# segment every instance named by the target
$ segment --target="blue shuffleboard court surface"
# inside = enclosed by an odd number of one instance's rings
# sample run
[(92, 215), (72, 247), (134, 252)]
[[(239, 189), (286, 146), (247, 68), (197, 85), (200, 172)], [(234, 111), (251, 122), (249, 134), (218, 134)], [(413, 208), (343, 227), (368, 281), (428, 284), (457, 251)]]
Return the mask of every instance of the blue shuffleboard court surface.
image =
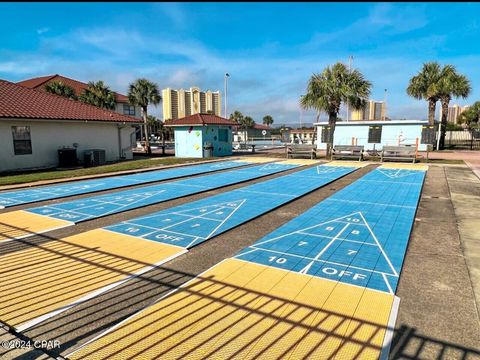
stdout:
[(260, 165), (192, 178), (138, 188), (121, 191), (111, 194), (97, 196), (28, 209), (24, 211), (57, 219), (65, 220), (76, 223), (157, 203), (214, 189), (250, 180), (288, 170), (298, 167), (299, 165), (276, 163)]
[(248, 162), (232, 161), (222, 161), (196, 165), (192, 165), (135, 174), (110, 177), (92, 180), (78, 181), (60, 185), (43, 186), (37, 188), (12, 191), (0, 193), (0, 208), (4, 208), (29, 203), (95, 192), (111, 189), (143, 184), (193, 175), (244, 166), (250, 164)]
[(251, 262), (280, 268), (294, 272), (301, 273), (390, 293), (395, 293), (423, 184), (426, 171), (420, 170), (385, 168), (379, 167), (351, 184), (240, 252), (235, 258)]
[(154, 213), (104, 228), (115, 232), (186, 248), (190, 248), (241, 224), (253, 219), (342, 177), (357, 169), (355, 167), (321, 165), (237, 189), (190, 203)]

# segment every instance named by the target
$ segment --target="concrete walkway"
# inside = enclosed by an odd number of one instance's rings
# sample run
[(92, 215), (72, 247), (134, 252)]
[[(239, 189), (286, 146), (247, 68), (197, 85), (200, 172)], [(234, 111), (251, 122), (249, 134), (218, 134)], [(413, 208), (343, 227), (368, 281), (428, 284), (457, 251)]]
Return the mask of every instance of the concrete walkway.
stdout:
[[(480, 359), (480, 321), (475, 294), (478, 290), (480, 245), (478, 247), (480, 230), (478, 223), (474, 218), (480, 208), (480, 202), (463, 201), (466, 196), (480, 196), (480, 184), (467, 166), (435, 166), (431, 165), (428, 171), (410, 242), (397, 293), (401, 300), (396, 326), (396, 332), (391, 350), (390, 359)], [(477, 278), (471, 277), (474, 272)]]

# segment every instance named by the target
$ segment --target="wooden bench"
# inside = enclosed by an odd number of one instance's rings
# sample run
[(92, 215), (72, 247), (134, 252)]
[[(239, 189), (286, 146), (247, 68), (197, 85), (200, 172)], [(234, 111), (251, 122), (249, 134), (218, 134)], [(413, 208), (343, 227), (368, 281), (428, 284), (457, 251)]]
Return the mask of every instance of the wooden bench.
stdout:
[(297, 155), (301, 155), (305, 156), (306, 155), (310, 157), (310, 159), (316, 159), (316, 149), (315, 145), (309, 144), (289, 144), (291, 145), (287, 145), (287, 158), (293, 158)]
[(333, 159), (344, 158), (351, 158), (358, 159), (360, 162), (363, 158), (364, 145), (359, 146), (355, 145), (337, 145), (332, 149), (332, 153), (331, 157), (333, 161)]
[(255, 148), (256, 144), (253, 144), (239, 143), (239, 148), (238, 146), (237, 150), (244, 150), (249, 151), (247, 150), (252, 149), (252, 153), (255, 153)]
[(381, 153), (381, 161), (382, 163), (385, 159), (390, 160), (412, 160), (412, 163), (415, 163), (417, 160), (417, 151), (416, 146), (383, 146)]

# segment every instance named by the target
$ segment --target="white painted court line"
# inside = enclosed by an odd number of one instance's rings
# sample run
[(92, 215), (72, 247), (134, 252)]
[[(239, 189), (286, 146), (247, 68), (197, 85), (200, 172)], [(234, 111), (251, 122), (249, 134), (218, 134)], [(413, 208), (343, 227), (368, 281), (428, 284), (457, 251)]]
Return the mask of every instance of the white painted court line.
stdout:
[(256, 191), (249, 190), (237, 189), (233, 191), (235, 191), (247, 193), (251, 193), (265, 195), (269, 196), (272, 195), (280, 196), (293, 197), (298, 195), (287, 194), (281, 193), (268, 192)]
[(15, 327), (16, 331), (20, 332), (32, 327), (75, 306), (79, 304), (102, 294), (128, 281), (129, 280), (139, 276), (146, 272), (151, 270), (181, 255), (187, 252), (189, 250), (180, 248), (182, 251), (171, 256), (150, 266), (145, 267), (121, 280), (111, 284), (105, 286), (84, 296), (77, 300), (56, 310)]
[[(337, 284), (341, 283), (344, 284), (358, 288), (363, 289), (363, 290), (368, 289), (364, 286), (356, 285), (355, 284), (342, 282), (338, 280), (333, 280), (323, 277), (320, 279)], [(281, 270), (286, 272), (296, 274), (300, 274), (296, 271), (290, 270), (279, 267), (275, 267), (275, 269)], [(369, 291), (377, 292), (378, 293), (385, 294), (385, 291), (378, 290), (373, 288), (368, 288)], [(263, 264), (261, 263), (256, 263), (256, 262), (253, 264), (257, 265), (262, 266), (266, 268), (270, 268), (273, 266)], [(251, 264), (253, 262), (239, 258), (235, 258), (236, 260)], [(305, 274), (301, 275), (305, 276), (318, 279), (319, 277), (315, 275)]]
[[(361, 245), (378, 246), (375, 244), (373, 244), (355, 240), (351, 240), (344, 238), (338, 238), (337, 240), (344, 242), (343, 241), (354, 243), (363, 244)], [(315, 237), (319, 237), (329, 239), (333, 238), (330, 236), (320, 235), (302, 232), (299, 232), (299, 234), (311, 236)]]
[[(67, 224), (56, 227), (49, 228), (40, 232), (27, 234), (23, 235), (10, 239), (8, 239), (0, 240), (0, 244), (3, 243), (18, 240), (20, 240), (31, 236), (40, 235), (44, 233), (60, 229), (65, 228), (70, 226), (74, 226), (76, 224), (73, 222), (69, 222), (69, 224)], [(68, 220), (63, 220), (66, 221)]]
[(386, 331), (379, 360), (388, 360), (391, 346), (392, 344), (395, 326), (396, 321), (398, 314), (400, 299), (398, 296), (394, 296), (391, 310), (389, 319), (387, 325)]
[(358, 212), (354, 212), (354, 213), (331, 220), (326, 221), (321, 223), (295, 231), (270, 239), (257, 243), (256, 244), (257, 246), (260, 245), (277, 240), (285, 237), (299, 233), (301, 231), (309, 230), (317, 227), (325, 225), (329, 223), (339, 221), (337, 220), (342, 219), (347, 217), (351, 217), (357, 213)]
[[(397, 278), (399, 276), (396, 270), (388, 257), (380, 243), (372, 230), (365, 219), (362, 213), (360, 211), (359, 214), (360, 215), (367, 226), (373, 238), (377, 244), (382, 254), (388, 263), (390, 267)], [(387, 286), (389, 286), (388, 283)]]
[[(262, 251), (269, 252), (281, 255), (294, 257), (307, 260), (314, 260), (317, 262), (330, 264), (364, 271), (371, 273), (375, 273), (381, 275), (386, 275), (398, 277), (397, 275), (382, 272), (380, 271), (368, 269), (352, 265), (335, 262), (327, 260), (320, 260), (322, 259), (315, 260), (314, 258), (279, 251), (252, 246), (250, 247), (257, 251)], [(240, 254), (233, 256), (236, 258), (244, 255), (248, 252)], [(253, 252), (252, 250), (247, 253)], [(243, 261), (249, 261), (248, 259)], [(289, 270), (293, 272), (297, 271)]]
[(416, 209), (418, 207), (414, 206), (400, 205), (391, 204), (379, 203), (363, 201), (352, 200), (348, 200), (336, 198), (328, 198), (322, 201), (331, 201), (335, 202), (336, 201), (353, 203), (357, 203), (364, 204), (381, 206), (392, 207), (408, 208), (412, 208)]
[(328, 249), (337, 239), (349, 226), (351, 224), (347, 223), (331, 240), (313, 259), (307, 266), (300, 271), (300, 273), (304, 274), (308, 273), (308, 271), (314, 263), (315, 260), (319, 260), (319, 259)]
[(229, 259), (225, 259), (223, 260), (200, 273), (188, 281), (182, 284), (178, 287), (169, 291), (152, 302), (146, 305), (142, 308), (127, 318), (108, 329), (93, 338), (85, 343), (75, 350), (65, 355), (67, 358), (76, 352), (77, 352), (89, 344), (95, 341), (111, 332), (120, 327), (125, 323), (132, 319), (145, 310), (154, 305), (165, 298), (177, 292), (186, 287), (191, 283), (201, 278), (204, 274), (212, 269), (216, 266), (218, 266), (224, 262)]
[[(205, 240), (210, 238), (227, 220), (231, 218), (236, 211), (245, 203), (247, 199), (243, 199), (235, 208), (219, 225), (209, 234), (207, 236), (205, 239)], [(197, 240), (195, 240), (188, 244), (187, 248), (191, 247), (195, 242)]]

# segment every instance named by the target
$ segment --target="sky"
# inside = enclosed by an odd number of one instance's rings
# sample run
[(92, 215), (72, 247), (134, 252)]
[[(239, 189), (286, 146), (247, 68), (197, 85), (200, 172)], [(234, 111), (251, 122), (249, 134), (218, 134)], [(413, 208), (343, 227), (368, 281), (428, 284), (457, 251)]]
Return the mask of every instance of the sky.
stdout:
[[(224, 91), (224, 74), (228, 71), (228, 113), (238, 110), (261, 124), (264, 115), (272, 115), (276, 125), (297, 125), (312, 123), (317, 115), (312, 111), (301, 111), (298, 100), (305, 91), (310, 76), (339, 61), (348, 64), (349, 56), (353, 56), (352, 66), (373, 83), (371, 98), (380, 101), (384, 100), (386, 88), (387, 116), (393, 119), (427, 119), (427, 106), (425, 102), (408, 97), (405, 92), (409, 79), (417, 73), (424, 62), (433, 61), (453, 65), (471, 80), (473, 91), (467, 99), (455, 99), (450, 103), (469, 104), (480, 99), (480, 3), (287, 3), (1, 3), (0, 42), (0, 79), (16, 82), (24, 79), (58, 73), (82, 81), (103, 80), (115, 91), (126, 94), (129, 84), (141, 76), (156, 82), (160, 88), (187, 88), (198, 86), (203, 90)], [(162, 119), (162, 105), (148, 110)], [(345, 118), (345, 108), (341, 109), (340, 116)]]

